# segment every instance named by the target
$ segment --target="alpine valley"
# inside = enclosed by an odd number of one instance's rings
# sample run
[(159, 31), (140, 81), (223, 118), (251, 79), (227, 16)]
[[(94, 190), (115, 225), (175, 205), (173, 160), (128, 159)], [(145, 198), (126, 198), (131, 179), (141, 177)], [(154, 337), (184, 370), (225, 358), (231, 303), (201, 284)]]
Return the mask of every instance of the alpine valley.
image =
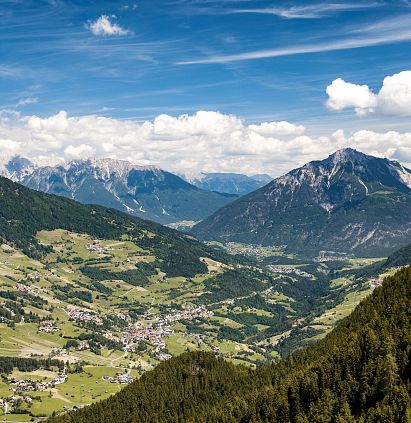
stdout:
[[(7, 162), (2, 173), (37, 190), (0, 176), (0, 397), (1, 421), (40, 421), (52, 416), (50, 422), (272, 422), (406, 422), (410, 412), (409, 302), (410, 270), (401, 268), (411, 263), (410, 216), (411, 204), (410, 171), (397, 163), (349, 150), (338, 151), (324, 161), (312, 162), (227, 205), (193, 228), (193, 232), (207, 239), (204, 243), (191, 235), (117, 209), (118, 204), (145, 199), (147, 205), (162, 186), (181, 186), (174, 193), (180, 200), (184, 191), (226, 199), (231, 197), (197, 188), (169, 173), (153, 168), (139, 168), (126, 162), (109, 160), (71, 162), (65, 166), (39, 167), (20, 157)], [(108, 203), (111, 207), (83, 204), (67, 197), (74, 197), (85, 203)], [(138, 185), (136, 197), (128, 197), (127, 190)], [(166, 209), (166, 194), (156, 202)]]
[(411, 423), (411, 61), (411, 0), (90, 0), (0, 0), (0, 423)]

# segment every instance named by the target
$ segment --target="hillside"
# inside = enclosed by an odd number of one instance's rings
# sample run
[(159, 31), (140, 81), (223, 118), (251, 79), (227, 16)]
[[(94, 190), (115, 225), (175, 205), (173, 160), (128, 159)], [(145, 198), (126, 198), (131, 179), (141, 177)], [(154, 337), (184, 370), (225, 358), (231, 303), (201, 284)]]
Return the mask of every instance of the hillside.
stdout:
[(274, 180), (266, 186), (235, 201), (219, 210), (207, 219), (194, 226), (192, 233), (201, 238), (209, 240), (234, 241), (251, 244), (286, 246), (288, 251), (301, 254), (316, 256), (320, 251), (343, 252), (353, 253), (358, 256), (379, 257), (387, 255), (396, 249), (408, 244), (411, 234), (411, 171), (403, 167), (399, 163), (366, 155), (351, 149), (339, 150), (323, 161), (314, 161), (283, 176)]
[(205, 266), (200, 260), (201, 256), (205, 254), (205, 247), (191, 237), (152, 222), (132, 217), (117, 211), (98, 206), (84, 206), (72, 200), (67, 199), (34, 191), (0, 176), (0, 199), (2, 205), (0, 209), (0, 236), (3, 243), (7, 243), (20, 249), (30, 257), (39, 258), (45, 253), (50, 252), (50, 249), (39, 243), (35, 236), (38, 231), (45, 230), (64, 229), (68, 231), (88, 234), (98, 238), (115, 239), (125, 236), (132, 240), (138, 240), (139, 244), (149, 249), (153, 248), (162, 257), (160, 267), (169, 266), (173, 262), (178, 268), (179, 274), (193, 275), (198, 271), (204, 270)]
[(208, 191), (197, 187), (185, 181), (176, 175), (152, 166), (143, 167), (134, 165), (126, 161), (108, 159), (71, 161), (64, 165), (52, 166), (35, 166), (26, 159), (17, 156), (13, 158), (0, 169), (2, 174), (33, 189), (70, 198), (85, 204), (97, 204), (119, 210), (136, 216), (165, 224), (182, 221), (197, 221), (205, 218), (221, 207), (233, 200), (236, 196)]
[(163, 364), (113, 397), (83, 410), (51, 420), (58, 423), (149, 422), (232, 422), (245, 421), (307, 422), (407, 422), (411, 417), (410, 378), (411, 362), (409, 354), (411, 343), (409, 328), (411, 324), (411, 266), (384, 280), (384, 284), (358, 306), (333, 332), (313, 346), (294, 354), (279, 364), (252, 370), (236, 367), (205, 353), (186, 354)]

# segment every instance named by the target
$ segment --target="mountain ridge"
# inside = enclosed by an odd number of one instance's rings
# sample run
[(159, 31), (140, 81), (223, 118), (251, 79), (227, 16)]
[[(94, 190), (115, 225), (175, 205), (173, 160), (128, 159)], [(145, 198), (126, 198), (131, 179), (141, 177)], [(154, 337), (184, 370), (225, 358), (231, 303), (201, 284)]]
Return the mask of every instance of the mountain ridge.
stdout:
[(272, 177), (266, 174), (259, 174), (248, 176), (243, 174), (230, 172), (203, 172), (198, 175), (189, 177), (184, 175), (185, 180), (200, 188), (217, 192), (240, 195), (245, 195), (265, 185), (271, 181)]
[(201, 238), (269, 245), (287, 245), (290, 251), (301, 253), (305, 251), (313, 255), (322, 250), (341, 251), (372, 255), (385, 255), (406, 244), (411, 234), (411, 217), (407, 217), (411, 209), (411, 171), (396, 162), (365, 155), (352, 149), (343, 149), (320, 161), (313, 161), (274, 180), (267, 185), (243, 197), (224, 207), (194, 227), (192, 233)]
[(59, 195), (74, 199), (86, 204), (97, 204), (117, 209), (142, 218), (151, 220), (166, 224), (182, 221), (199, 221), (236, 197), (200, 189), (182, 179), (178, 176), (154, 166), (138, 166), (127, 161), (112, 159), (96, 159), (76, 160), (54, 166), (35, 166), (26, 159), (14, 157), (0, 169), (3, 175), (30, 188), (45, 192)]

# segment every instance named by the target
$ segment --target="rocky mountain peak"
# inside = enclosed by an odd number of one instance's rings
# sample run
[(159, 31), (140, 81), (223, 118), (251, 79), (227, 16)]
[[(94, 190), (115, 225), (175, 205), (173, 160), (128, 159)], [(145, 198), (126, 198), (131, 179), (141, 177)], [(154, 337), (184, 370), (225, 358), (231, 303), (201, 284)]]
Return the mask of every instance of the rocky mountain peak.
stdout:
[(384, 254), (391, 248), (400, 246), (408, 240), (411, 233), (411, 220), (409, 211), (411, 206), (411, 171), (395, 162), (365, 154), (350, 148), (337, 151), (322, 161), (313, 161), (274, 180), (264, 187), (241, 198), (226, 206), (193, 228), (193, 233), (201, 238), (271, 245), (287, 245), (290, 251), (306, 251), (311, 250), (316, 253), (320, 250), (341, 251), (354, 251), (360, 254)]
[(338, 150), (331, 155), (330, 154), (329, 159), (336, 163), (355, 162), (359, 162), (364, 161), (367, 157), (367, 155), (359, 151), (352, 148), (344, 148), (339, 150)]
[(32, 172), (36, 167), (36, 165), (26, 158), (19, 155), (15, 155), (5, 160), (1, 166), (0, 173), (10, 179), (14, 181), (18, 181), (28, 174)]

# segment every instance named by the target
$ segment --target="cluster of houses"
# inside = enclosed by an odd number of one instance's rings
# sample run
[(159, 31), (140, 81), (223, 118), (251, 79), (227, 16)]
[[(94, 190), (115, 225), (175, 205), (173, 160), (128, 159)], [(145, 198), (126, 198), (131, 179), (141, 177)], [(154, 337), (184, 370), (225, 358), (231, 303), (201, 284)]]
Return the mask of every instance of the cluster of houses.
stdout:
[(237, 244), (233, 242), (228, 242), (225, 246), (226, 251), (232, 254), (238, 254), (238, 253), (251, 256), (261, 256), (268, 249), (279, 250), (282, 248), (279, 246), (274, 246), (276, 245), (265, 247), (264, 247), (260, 245), (252, 245), (254, 244), (246, 245), (242, 245), (240, 248), (238, 244)]
[(168, 353), (161, 352), (157, 352), (154, 358), (156, 358), (160, 361), (166, 361), (173, 357), (172, 356), (172, 355)]
[(11, 414), (13, 408), (17, 406), (20, 403), (24, 402), (29, 404), (32, 403), (33, 399), (29, 396), (25, 395), (13, 395), (3, 399), (0, 399), (0, 408), (4, 409), (4, 414)]
[(314, 278), (315, 277), (311, 274), (302, 270), (297, 267), (290, 266), (274, 265), (269, 265), (268, 267), (273, 273), (284, 274), (288, 275), (293, 274), (302, 277), (310, 278)]
[(85, 407), (83, 406), (85, 405), (79, 404), (81, 405), (76, 405), (72, 407), (67, 406), (63, 406), (63, 410), (68, 413), (79, 410)]
[(382, 285), (383, 283), (383, 278), (373, 278), (368, 281), (368, 282), (371, 288), (376, 288)]
[(130, 375), (127, 373), (115, 373), (117, 374), (113, 377), (109, 376), (103, 376), (102, 379), (108, 381), (110, 381), (110, 383), (127, 384), (128, 384), (134, 381), (134, 377)]
[(170, 313), (163, 316), (159, 316), (157, 320), (159, 325), (169, 325), (179, 321), (185, 320), (190, 321), (196, 318), (201, 318), (205, 319), (209, 318), (213, 316), (213, 312), (206, 309), (205, 305), (201, 305), (196, 307), (189, 307), (185, 309), (181, 310), (175, 310)]
[(90, 252), (102, 254), (108, 254), (110, 250), (110, 248), (109, 247), (98, 244), (93, 244), (95, 243), (87, 245), (87, 248)]
[(96, 314), (71, 307), (67, 307), (63, 309), (67, 314), (71, 320), (73, 320), (77, 322), (91, 322), (96, 324), (97, 325), (101, 325), (103, 322), (101, 318), (97, 315)]
[(28, 274), (26, 277), (27, 280), (36, 281), (40, 281), (41, 275), (41, 273), (37, 271), (35, 271), (33, 272)]
[(38, 291), (34, 289), (27, 285), (20, 283), (16, 283), (15, 289), (20, 292), (24, 292), (29, 293), (34, 296), (38, 296), (39, 295)]
[(39, 330), (40, 332), (51, 333), (57, 332), (59, 329), (57, 326), (56, 322), (53, 320), (44, 320), (40, 322), (39, 326)]
[(271, 297), (275, 295), (278, 295), (278, 292), (274, 286), (271, 286), (271, 287), (263, 291), (261, 294), (263, 297), (267, 298)]
[(317, 257), (313, 259), (318, 263), (324, 263), (328, 261), (335, 261), (346, 260), (354, 257), (354, 255), (353, 254), (341, 253), (334, 251), (320, 251)]
[[(134, 329), (130, 329), (127, 333), (127, 338), (135, 342), (143, 341), (147, 341), (153, 345), (155, 350), (159, 350), (165, 348), (165, 336), (173, 334), (175, 331), (169, 328), (156, 327), (150, 326), (152, 327), (142, 328), (137, 324)], [(136, 347), (130, 346), (129, 347), (130, 350)]]
[(16, 393), (17, 392), (26, 392), (43, 391), (52, 388), (56, 385), (64, 383), (67, 379), (67, 375), (65, 370), (64, 370), (55, 377), (55, 378), (49, 381), (36, 381), (29, 378), (21, 379), (12, 378), (11, 381), (12, 386), (11, 390)]

